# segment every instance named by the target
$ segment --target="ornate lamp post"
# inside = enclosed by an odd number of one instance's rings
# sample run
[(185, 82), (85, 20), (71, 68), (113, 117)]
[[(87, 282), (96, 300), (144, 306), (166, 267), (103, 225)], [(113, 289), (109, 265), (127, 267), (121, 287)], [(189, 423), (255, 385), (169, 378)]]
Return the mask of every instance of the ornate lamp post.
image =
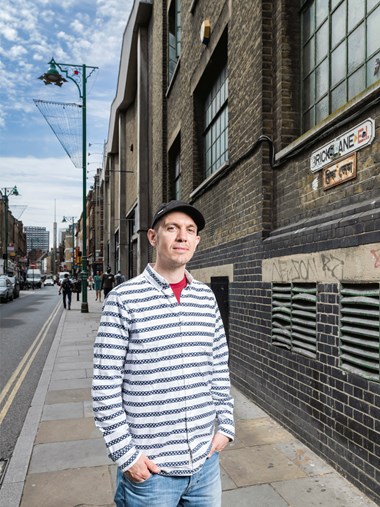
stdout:
[[(86, 159), (87, 154), (86, 145), (86, 88), (87, 80), (90, 76), (98, 67), (87, 66), (86, 64), (78, 65), (57, 62), (52, 58), (49, 64), (49, 68), (46, 73), (39, 77), (46, 85), (54, 84), (60, 87), (68, 79), (75, 83), (79, 92), (79, 96), (82, 101), (82, 168), (83, 190), (82, 196), (83, 206), (82, 216), (83, 218), (83, 235), (82, 258), (82, 271), (81, 275), (82, 283), (82, 298), (81, 313), (88, 313), (87, 288), (87, 236), (86, 232), (87, 224), (86, 197), (87, 164)], [(64, 73), (65, 77), (60, 74), (60, 72)]]
[(7, 275), (8, 269), (8, 212), (9, 196), (14, 195), (18, 197), (19, 193), (16, 186), (13, 187), (5, 187), (1, 189), (1, 193), (4, 201), (4, 217), (5, 225), (4, 229), (5, 233), (5, 253), (3, 253), (3, 261), (4, 259), (3, 268), (3, 273)]
[(75, 255), (74, 236), (74, 229), (75, 221), (76, 217), (68, 217), (64, 216), (62, 220), (62, 223), (69, 223), (72, 230), (72, 274), (74, 277), (74, 263)]

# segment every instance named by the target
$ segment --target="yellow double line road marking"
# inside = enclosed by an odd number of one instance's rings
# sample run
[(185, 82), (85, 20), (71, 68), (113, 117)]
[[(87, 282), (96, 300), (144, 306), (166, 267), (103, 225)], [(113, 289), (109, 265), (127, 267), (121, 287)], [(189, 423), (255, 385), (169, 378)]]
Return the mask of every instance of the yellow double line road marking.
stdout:
[(60, 308), (60, 303), (59, 303), (44, 325), (34, 341), (15, 370), (0, 394), (0, 407), (6, 397), (9, 397), (0, 412), (0, 424), (1, 424), (7, 413), (15, 397), (31, 366), (33, 361), (45, 339), (50, 327)]

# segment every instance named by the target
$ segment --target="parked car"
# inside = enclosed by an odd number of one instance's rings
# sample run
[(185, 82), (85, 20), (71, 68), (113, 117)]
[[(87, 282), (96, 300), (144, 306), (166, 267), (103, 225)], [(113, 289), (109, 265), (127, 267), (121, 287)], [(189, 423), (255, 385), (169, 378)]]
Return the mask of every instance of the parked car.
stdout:
[(11, 280), (6, 276), (1, 276), (0, 279), (0, 301), (3, 303), (7, 303), (8, 301), (12, 301), (14, 297), (13, 294), (13, 286)]
[(18, 277), (16, 276), (9, 276), (9, 278), (13, 286), (13, 294), (14, 298), (18, 298), (20, 294), (20, 281)]
[(48, 275), (47, 275), (45, 280), (44, 282), (44, 286), (54, 286), (54, 280), (52, 276)]

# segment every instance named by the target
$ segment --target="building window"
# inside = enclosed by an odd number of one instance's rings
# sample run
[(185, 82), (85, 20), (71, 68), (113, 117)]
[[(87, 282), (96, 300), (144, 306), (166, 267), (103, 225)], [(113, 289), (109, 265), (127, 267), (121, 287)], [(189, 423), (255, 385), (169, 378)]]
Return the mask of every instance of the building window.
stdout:
[(228, 83), (227, 66), (225, 66), (219, 74), (206, 98), (204, 106), (204, 158), (205, 176), (206, 178), (215, 172), (221, 165), (228, 160)]
[(380, 0), (309, 0), (304, 2), (302, 13), (302, 45), (303, 127), (305, 131), (313, 127), (375, 82), (380, 79)]
[(181, 53), (181, 0), (172, 0), (169, 10), (169, 15), (168, 46), (168, 74), (169, 82), (171, 81)]
[(127, 264), (127, 279), (137, 276), (137, 235), (136, 220), (135, 209), (127, 216), (127, 225), (128, 229), (127, 236), (127, 257), (128, 255)]
[(114, 235), (114, 258), (115, 272), (117, 272), (120, 268), (120, 244), (119, 235), (119, 231), (118, 229)]
[(170, 185), (171, 189), (171, 198), (177, 200), (181, 200), (182, 190), (182, 182), (180, 152), (180, 136), (178, 136), (170, 149), (169, 154)]
[(317, 346), (316, 315), (317, 293), (315, 284), (297, 284), (287, 283), (285, 284), (273, 284), (272, 289), (272, 344), (312, 358), (316, 358)]
[(340, 364), (342, 368), (351, 372), (362, 376), (368, 379), (380, 381), (380, 319), (379, 315), (380, 301), (380, 287), (378, 283), (370, 284), (349, 284), (345, 283), (341, 285), (340, 296)]

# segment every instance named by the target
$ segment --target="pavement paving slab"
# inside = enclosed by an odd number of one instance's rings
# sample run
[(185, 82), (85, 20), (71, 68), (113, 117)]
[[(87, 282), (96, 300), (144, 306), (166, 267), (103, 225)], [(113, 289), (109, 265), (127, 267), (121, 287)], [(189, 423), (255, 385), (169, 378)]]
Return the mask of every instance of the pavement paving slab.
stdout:
[(87, 388), (91, 389), (92, 382), (92, 378), (73, 378), (75, 379), (52, 380), (49, 387), (50, 391), (70, 390), (70, 389)]
[(72, 507), (76, 506), (85, 507), (114, 507), (113, 499), (114, 489), (114, 481), (109, 466), (96, 466), (98, 467), (71, 469), (46, 473), (28, 475), (25, 485), (23, 496), (20, 507)]
[(61, 363), (56, 363), (54, 367), (55, 371), (65, 371), (76, 370), (78, 369), (78, 365), (80, 365), (80, 368), (88, 369), (92, 369), (93, 368), (93, 364), (92, 360), (87, 361), (87, 362), (83, 360), (83, 357), (80, 362), (75, 362), (68, 361), (68, 359), (66, 356), (66, 361)]
[(87, 439), (100, 438), (101, 434), (99, 430), (95, 426), (92, 418), (83, 418), (81, 419), (74, 419), (56, 420), (44, 421), (40, 423), (36, 437), (35, 444), (55, 442), (61, 442), (75, 440), (83, 440)]
[(296, 438), (272, 419), (267, 417), (248, 420), (240, 420), (236, 421), (236, 432), (239, 436), (239, 440), (243, 443), (244, 446), (251, 446), (281, 442), (287, 442), (292, 441)]
[(53, 371), (51, 379), (53, 381), (59, 380), (80, 379), (85, 378), (89, 378), (88, 371), (87, 369), (83, 368), (81, 369), (66, 371)]
[(107, 454), (104, 439), (101, 437), (97, 439), (91, 439), (48, 443), (44, 444), (38, 444), (34, 446), (29, 467), (29, 473), (33, 474), (38, 473), (48, 473), (53, 471), (64, 470), (72, 468), (93, 467), (110, 464), (110, 460)]
[(221, 455), (221, 462), (222, 466), (238, 487), (243, 487), (251, 485), (269, 483), (283, 479), (287, 480), (307, 476), (304, 471), (271, 445), (256, 445), (258, 446), (224, 451)]
[(77, 389), (67, 389), (48, 391), (46, 398), (46, 404), (50, 404), (63, 403), (73, 402), (86, 401), (91, 399), (91, 388), (79, 388)]
[(358, 494), (358, 490), (342, 477), (333, 472), (327, 475), (322, 476), (302, 478), (295, 480), (282, 481), (272, 484), (274, 488), (285, 500), (290, 507), (319, 507), (323, 506), (334, 507), (376, 507), (376, 504), (363, 495)]
[(275, 444), (275, 448), (277, 449), (285, 455), (309, 475), (323, 475), (331, 473), (332, 468), (327, 463), (299, 441), (295, 439), (290, 442), (279, 442)]
[(77, 418), (79, 420), (84, 414), (84, 402), (75, 402), (71, 403), (61, 403), (46, 405), (44, 406), (43, 411), (41, 418), (41, 422), (42, 421)]
[[(282, 499), (280, 495), (269, 485), (259, 485), (257, 486), (251, 486), (232, 491), (223, 492), (222, 503), (222, 507), (289, 507), (287, 502)], [(306, 503), (303, 507), (309, 507)]]

